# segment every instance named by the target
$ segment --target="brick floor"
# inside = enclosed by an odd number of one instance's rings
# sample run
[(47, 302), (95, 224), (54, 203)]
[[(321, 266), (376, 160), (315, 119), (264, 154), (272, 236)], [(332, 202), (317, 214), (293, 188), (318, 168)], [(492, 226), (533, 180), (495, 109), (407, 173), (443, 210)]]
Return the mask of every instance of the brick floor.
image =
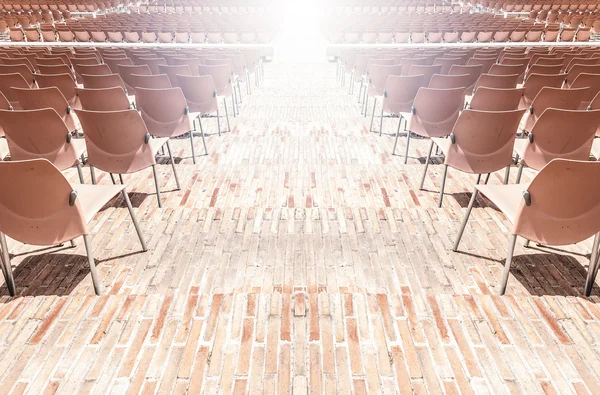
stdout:
[[(470, 195), (473, 178), (451, 170), (443, 209), (436, 208), (441, 169), (438, 158), (426, 181), (426, 192), (418, 189), (427, 142), (414, 140), (408, 165), (390, 154), (394, 138), (367, 132), (369, 119), (360, 117), (356, 97), (336, 85), (334, 64), (294, 64), (268, 64), (264, 86), (244, 98), (241, 116), (232, 122), (233, 132), (207, 138), (210, 155), (190, 164), (188, 139), (174, 141), (182, 189), (175, 192), (170, 166), (161, 158), (160, 173), (165, 208), (158, 210), (150, 171), (125, 177), (150, 250), (142, 254), (122, 199), (113, 200), (90, 224), (104, 296), (94, 297), (82, 242), (75, 248), (40, 248), (9, 242), (19, 296), (11, 300), (3, 286), (0, 308), (0, 385), (3, 393), (218, 393), (252, 394), (543, 393), (600, 393), (600, 300), (597, 287), (591, 298), (581, 297), (592, 241), (558, 249), (517, 247), (506, 297), (496, 296), (508, 239), (506, 219), (482, 197), (475, 208), (458, 254), (450, 249)], [(385, 132), (395, 131), (397, 119), (384, 119)], [(216, 131), (215, 120), (204, 120), (205, 130)], [(499, 184), (504, 174), (497, 173), (491, 181)], [(98, 181), (111, 182), (105, 174)]]

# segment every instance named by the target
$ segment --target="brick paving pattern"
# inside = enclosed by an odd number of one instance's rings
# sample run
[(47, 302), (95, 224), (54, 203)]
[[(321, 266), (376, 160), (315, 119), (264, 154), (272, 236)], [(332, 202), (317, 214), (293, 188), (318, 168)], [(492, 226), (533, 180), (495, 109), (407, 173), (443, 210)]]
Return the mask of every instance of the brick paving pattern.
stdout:
[[(3, 393), (253, 394), (556, 393), (600, 393), (600, 301), (597, 286), (591, 298), (582, 297), (591, 241), (568, 247), (517, 246), (506, 297), (496, 296), (507, 246), (508, 222), (485, 198), (478, 199), (458, 253), (450, 252), (475, 179), (450, 169), (443, 209), (436, 208), (442, 166), (437, 158), (422, 192), (418, 188), (428, 141), (412, 140), (409, 164), (390, 154), (394, 138), (368, 132), (369, 119), (360, 117), (356, 97), (336, 84), (334, 64), (271, 64), (267, 64), (265, 84), (244, 99), (241, 116), (232, 122), (233, 132), (207, 138), (210, 155), (192, 166), (187, 138), (173, 141), (182, 188), (177, 192), (168, 161), (161, 159), (159, 169), (165, 208), (157, 208), (151, 171), (125, 177), (150, 250), (142, 254), (122, 198), (114, 199), (90, 224), (103, 295), (94, 296), (82, 241), (76, 248), (27, 246), (9, 241), (19, 296), (11, 299), (3, 285), (0, 301), (0, 387)], [(384, 119), (385, 133), (395, 131), (398, 119)], [(216, 131), (215, 120), (203, 120), (204, 130)], [(504, 174), (497, 173), (490, 182), (500, 183)], [(107, 174), (100, 175), (99, 183), (111, 182)]]

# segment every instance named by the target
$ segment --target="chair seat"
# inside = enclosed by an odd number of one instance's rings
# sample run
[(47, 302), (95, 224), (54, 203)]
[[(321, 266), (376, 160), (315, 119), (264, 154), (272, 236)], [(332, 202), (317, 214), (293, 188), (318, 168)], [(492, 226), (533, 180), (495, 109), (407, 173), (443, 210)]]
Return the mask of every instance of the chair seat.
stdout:
[(9, 152), (9, 150), (7, 142), (5, 138), (0, 138), (0, 160), (2, 160), (8, 156)]
[(523, 199), (522, 193), (529, 187), (529, 184), (511, 184), (509, 185), (476, 185), (476, 188), (499, 208), (512, 223), (514, 223), (519, 205)]
[(447, 138), (436, 138), (438, 137), (430, 139), (442, 150), (442, 151), (445, 157), (446, 156), (449, 150), (451, 144), (451, 140)]
[(124, 189), (126, 185), (99, 185), (77, 184), (72, 184), (71, 187), (78, 193), (77, 198), (81, 206), (86, 222), (89, 222), (103, 206), (107, 203), (116, 195)]
[(517, 157), (522, 158), (526, 150), (528, 145), (530, 144), (529, 139), (516, 139), (515, 141), (514, 148), (514, 152), (519, 156)]
[(156, 155), (162, 146), (168, 142), (169, 138), (151, 138), (149, 144), (150, 145), (153, 155)]
[(72, 138), (71, 143), (76, 153), (77, 157), (79, 157), (79, 158), (86, 152), (87, 148), (85, 144), (85, 140), (83, 139), (73, 139)]

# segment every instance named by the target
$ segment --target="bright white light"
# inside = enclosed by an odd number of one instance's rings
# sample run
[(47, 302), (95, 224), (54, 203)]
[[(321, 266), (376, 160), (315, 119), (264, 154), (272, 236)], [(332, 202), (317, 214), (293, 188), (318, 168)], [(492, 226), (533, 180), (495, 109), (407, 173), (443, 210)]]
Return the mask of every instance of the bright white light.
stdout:
[(320, 26), (323, 10), (321, 4), (318, 0), (286, 0), (282, 7), (282, 23), (279, 38), (276, 44), (277, 57), (285, 61), (303, 62), (306, 61), (317, 61), (322, 59), (325, 55), (325, 41), (320, 33)]

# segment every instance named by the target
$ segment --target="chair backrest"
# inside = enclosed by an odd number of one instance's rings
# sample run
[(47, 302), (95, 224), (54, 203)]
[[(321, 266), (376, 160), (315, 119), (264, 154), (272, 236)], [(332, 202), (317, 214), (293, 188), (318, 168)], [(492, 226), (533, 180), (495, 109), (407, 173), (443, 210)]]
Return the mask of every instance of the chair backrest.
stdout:
[(410, 68), (414, 65), (431, 65), (431, 61), (427, 58), (423, 57), (416, 57), (414, 58), (403, 58), (401, 59), (399, 64), (402, 65), (402, 75), (408, 75)]
[(522, 64), (511, 65), (501, 64), (495, 64), (490, 67), (488, 74), (497, 75), (512, 75), (516, 74), (520, 76), (524, 74), (527, 67), (527, 61)]
[(146, 65), (132, 65), (134, 66), (126, 65), (120, 65), (120, 63), (117, 67), (119, 71), (118, 72), (126, 86), (127, 90), (129, 94), (135, 94), (135, 88), (131, 79), (131, 74), (142, 75), (152, 75), (150, 68)]
[(15, 111), (0, 110), (0, 124), (5, 132), (12, 160), (24, 160), (40, 158), (45, 158), (52, 162), (58, 169), (63, 170), (71, 167), (79, 163), (79, 158), (70, 138), (71, 134), (59, 114), (51, 108)]
[(509, 111), (518, 109), (520, 103), (525, 91), (525, 88), (519, 88), (501, 89), (485, 87), (479, 87), (474, 94), (469, 104), (469, 109), (484, 111)]
[(600, 74), (600, 65), (594, 64), (596, 65), (585, 65), (577, 64), (569, 68), (567, 73), (566, 82), (567, 86), (570, 86), (573, 82), (579, 75), (583, 73), (592, 74)]
[(69, 203), (71, 194), (73, 190), (68, 181), (52, 163), (44, 159), (22, 161), (0, 162), (0, 181), (5, 185), (10, 185), (10, 188), (0, 188), (0, 231), (15, 240), (32, 245), (52, 245), (66, 241), (88, 233), (84, 216), (78, 199), (74, 199), (72, 207)]
[(73, 75), (73, 74), (69, 66), (65, 64), (59, 65), (48, 65), (48, 66), (39, 64), (38, 67), (40, 74), (35, 75), (37, 76), (38, 78), (41, 73), (43, 75), (46, 74), (69, 74)]
[(160, 74), (159, 65), (167, 65), (166, 59), (164, 58), (158, 58), (140, 57), (139, 59), (138, 57), (136, 64), (143, 65), (147, 65), (151, 70), (152, 74)]
[(76, 84), (71, 74), (46, 75), (37, 75), (37, 83), (40, 88), (53, 87), (57, 87), (69, 103), (73, 103), (76, 99), (76, 94), (75, 89), (77, 85)]
[(133, 61), (129, 58), (125, 57), (120, 57), (114, 58), (104, 57), (104, 64), (108, 65), (112, 72), (113, 73), (118, 73), (118, 65), (133, 65)]
[(76, 91), (81, 103), (82, 109), (93, 111), (117, 111), (129, 109), (131, 105), (122, 87), (110, 87), (108, 88), (94, 89), (84, 88), (76, 88)]
[(441, 65), (442, 67), (440, 74), (448, 74), (450, 70), (451, 67), (455, 65), (465, 65), (465, 61), (461, 58), (447, 58), (445, 57), (441, 58), (437, 57), (433, 62), (433, 65)]
[(412, 132), (419, 135), (427, 137), (443, 137), (449, 135), (455, 122), (460, 112), (464, 107), (464, 88), (460, 87), (452, 89), (441, 89), (425, 88), (421, 87), (418, 91), (413, 103), (411, 115), (408, 120), (407, 128)]
[(440, 74), (441, 69), (443, 65), (412, 65), (408, 73), (408, 76), (423, 75), (422, 86), (428, 86), (431, 79), (434, 74)]
[(484, 87), (500, 89), (510, 89), (516, 87), (519, 76), (518, 74), (510, 75), (501, 75), (481, 74), (474, 87), (475, 91), (480, 87)]
[(162, 74), (142, 75), (132, 74), (129, 78), (135, 89), (139, 88), (158, 89), (165, 89), (173, 87), (169, 78), (166, 74)]
[(171, 86), (177, 86), (178, 82), (177, 75), (182, 75), (191, 76), (192, 74), (189, 65), (162, 65), (161, 63), (158, 67), (160, 74), (164, 74), (167, 75), (171, 82)]
[(198, 65), (199, 75), (210, 75), (212, 78), (215, 85), (218, 96), (231, 96), (233, 93), (232, 89), (231, 76), (232, 70), (229, 66), (223, 65)]
[(545, 65), (533, 64), (527, 71), (527, 76), (531, 75), (532, 74), (552, 74), (554, 75), (559, 74), (562, 72), (563, 66), (561, 65)]
[(140, 87), (136, 87), (136, 105), (148, 130), (151, 135), (161, 137), (174, 137), (179, 136), (192, 130), (192, 121), (185, 97), (180, 87), (161, 89), (149, 89)]
[(600, 90), (600, 74), (593, 74), (581, 73), (573, 82), (570, 86), (570, 88), (576, 88), (587, 87), (589, 88), (586, 93), (582, 101), (582, 107), (587, 107), (588, 103), (593, 99)]
[(206, 114), (218, 111), (217, 92), (213, 79), (210, 75), (193, 76), (181, 75), (177, 75), (178, 85), (182, 90), (188, 104), (190, 112), (197, 112), (201, 114)]
[(447, 75), (469, 75), (468, 84), (465, 89), (468, 91), (472, 91), (478, 79), (481, 74), (482, 65), (473, 65), (469, 66), (457, 65), (452, 65)]
[(513, 233), (533, 241), (549, 245), (567, 245), (583, 241), (596, 234), (600, 231), (600, 189), (594, 181), (600, 178), (600, 162), (576, 161), (561, 159), (555, 159), (546, 165), (534, 178), (527, 189), (530, 200), (529, 207), (524, 198), (517, 210), (513, 227)]
[(566, 75), (567, 74), (528, 74), (523, 86), (525, 88), (524, 101), (525, 105), (529, 105), (542, 88), (546, 87), (550, 87), (559, 88), (563, 85)]
[(42, 87), (38, 89), (16, 88), (12, 88), (14, 97), (18, 100), (22, 109), (27, 110), (32, 110), (50, 108), (54, 109), (59, 115), (70, 131), (76, 130), (76, 123), (72, 115), (70, 104), (58, 88), (54, 86), (49, 87)]
[(86, 75), (107, 75), (112, 73), (110, 67), (105, 64), (101, 64), (85, 65), (87, 64), (79, 65), (75, 65), (74, 63), (73, 68), (77, 75), (77, 76)]
[(368, 68), (369, 81), (368, 90), (368, 95), (379, 96), (383, 95), (383, 90), (384, 90), (387, 79), (390, 75), (401, 75), (402, 67), (401, 65), (391, 65), (375, 64), (371, 64)]
[(25, 80), (21, 74), (15, 73), (9, 74), (0, 74), (0, 91), (8, 100), (14, 107), (17, 102), (17, 100), (14, 96), (11, 88), (15, 87), (18, 88), (31, 88), (30, 84)]
[(75, 110), (80, 121), (84, 134), (88, 156), (88, 164), (104, 171), (116, 174), (127, 174), (144, 169), (156, 163), (150, 142), (151, 138), (140, 114), (135, 110), (109, 111), (99, 111)]
[(191, 71), (192, 75), (197, 75), (198, 71), (198, 66), (202, 64), (201, 60), (198, 58), (183, 58), (175, 57), (177, 58), (172, 58), (172, 64), (175, 65), (187, 65)]
[(560, 109), (575, 110), (579, 109), (588, 89), (588, 87), (567, 89), (543, 87), (528, 108), (525, 119), (523, 129), (529, 132), (537, 120), (547, 108), (555, 108)]
[(496, 62), (497, 58), (495, 56), (493, 57), (476, 57), (468, 59), (466, 65), (481, 65), (482, 67), (481, 72), (484, 73), (488, 73), (488, 72), (492, 65), (497, 63)]
[(525, 110), (499, 111), (480, 111), (467, 109), (460, 114), (452, 131), (453, 136), (451, 145), (446, 155), (445, 164), (465, 172), (477, 174), (484, 174), (500, 170), (512, 164), (512, 158), (514, 143), (521, 118)]
[(429, 83), (428, 87), (434, 89), (452, 89), (462, 87), (465, 92), (467, 87), (472, 77), (468, 75), (444, 75), (434, 74)]
[(414, 100), (419, 90), (424, 84), (425, 76), (423, 75), (402, 76), (396, 75), (389, 75), (385, 84), (384, 95), (382, 107), (383, 111), (393, 114), (399, 114), (402, 112), (410, 112), (412, 108)]
[(0, 64), (0, 74), (20, 74), (29, 85), (30, 89), (35, 87), (35, 75), (31, 71), (28, 66), (24, 64), (16, 65), (8, 65)]
[(579, 160), (589, 160), (593, 139), (597, 129), (600, 125), (600, 110), (583, 111), (547, 108), (537, 120), (530, 132), (529, 143), (520, 161), (527, 166), (538, 170), (542, 169), (547, 163), (556, 158)]

